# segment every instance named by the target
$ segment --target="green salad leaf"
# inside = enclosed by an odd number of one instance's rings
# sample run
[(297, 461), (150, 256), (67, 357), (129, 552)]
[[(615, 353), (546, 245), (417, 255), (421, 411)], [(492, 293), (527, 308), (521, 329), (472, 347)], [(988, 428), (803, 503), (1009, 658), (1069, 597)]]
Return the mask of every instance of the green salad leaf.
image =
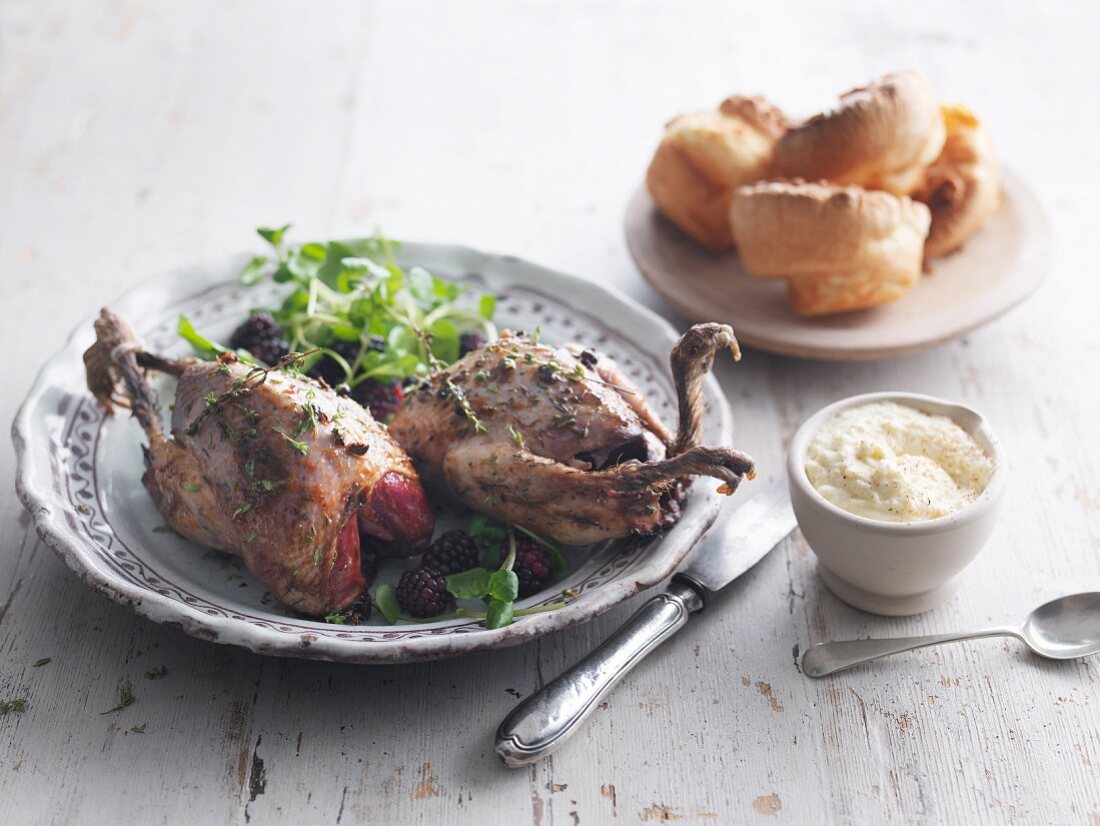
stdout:
[(465, 572), (449, 575), (447, 579), (447, 590), (458, 599), (478, 599), (486, 596), (490, 591), (491, 575), (489, 571), (484, 568), (478, 567)]
[(249, 285), (255, 284), (264, 278), (270, 260), (265, 256), (253, 256), (245, 265), (240, 272), (239, 277), (242, 283)]
[(489, 594), (493, 599), (505, 602), (512, 602), (518, 597), (519, 579), (514, 571), (501, 569), (493, 573), (489, 579), (488, 588)]
[(514, 604), (510, 601), (503, 601), (495, 598), (490, 601), (485, 620), (486, 627), (490, 629), (495, 629), (504, 627), (511, 624), (515, 615)]
[(190, 343), (196, 354), (204, 358), (211, 359), (224, 352), (230, 352), (227, 348), (208, 338), (199, 333), (186, 315), (180, 315), (177, 324), (177, 330), (181, 337)]
[(292, 225), (290, 223), (278, 228), (271, 228), (263, 227), (257, 228), (257, 233), (271, 244), (277, 251), (281, 244), (283, 236)]
[(394, 585), (390, 584), (381, 584), (376, 590), (374, 597), (374, 603), (390, 625), (394, 624), (401, 615), (401, 611), (396, 598), (396, 589)]

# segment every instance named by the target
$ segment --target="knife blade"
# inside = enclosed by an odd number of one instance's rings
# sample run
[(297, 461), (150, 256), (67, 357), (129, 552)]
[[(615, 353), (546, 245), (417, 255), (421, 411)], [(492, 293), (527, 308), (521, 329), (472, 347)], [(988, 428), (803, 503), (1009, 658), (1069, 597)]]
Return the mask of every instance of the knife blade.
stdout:
[(796, 525), (786, 478), (770, 483), (763, 490), (754, 493), (742, 503), (723, 514), (722, 521), (688, 558), (679, 571), (679, 576), (688, 579), (707, 591), (720, 590), (754, 565), (790, 533)]
[(781, 479), (762, 489), (728, 512), (673, 577), (667, 590), (647, 602), (617, 631), (588, 656), (523, 701), (504, 719), (496, 733), (495, 751), (508, 767), (528, 766), (560, 748), (606, 696), (643, 657), (682, 628), (693, 613), (703, 609), (708, 595), (727, 585), (762, 558), (794, 529), (796, 524), (785, 479)]

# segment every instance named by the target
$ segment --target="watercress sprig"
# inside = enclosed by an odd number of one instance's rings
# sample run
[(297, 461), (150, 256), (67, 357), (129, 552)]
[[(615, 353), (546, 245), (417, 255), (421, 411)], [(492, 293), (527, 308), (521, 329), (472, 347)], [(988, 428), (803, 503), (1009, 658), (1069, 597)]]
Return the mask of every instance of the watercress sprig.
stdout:
[[(317, 350), (314, 360), (326, 356), (344, 369), (346, 382), (352, 386), (369, 379), (396, 380), (424, 376), (458, 359), (462, 333), (476, 331), (491, 342), (498, 337), (492, 321), (496, 306), (495, 296), (485, 294), (472, 301), (462, 300), (466, 291), (463, 286), (434, 276), (422, 267), (401, 268), (396, 261), (397, 244), (378, 233), (367, 239), (286, 245), (284, 241), (291, 224), (274, 228), (261, 227), (256, 232), (271, 245), (272, 254), (250, 257), (239, 274), (244, 284), (255, 284), (267, 278), (295, 287), (278, 308), (268, 308), (286, 336), (292, 350)], [(352, 360), (334, 349), (338, 341), (359, 344)], [(196, 334), (187, 338), (199, 349), (209, 353), (211, 342)]]

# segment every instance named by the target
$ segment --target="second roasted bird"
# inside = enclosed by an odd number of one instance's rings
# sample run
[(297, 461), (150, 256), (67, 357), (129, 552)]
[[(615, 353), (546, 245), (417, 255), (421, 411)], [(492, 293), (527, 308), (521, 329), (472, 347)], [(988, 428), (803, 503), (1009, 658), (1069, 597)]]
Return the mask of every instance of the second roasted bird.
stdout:
[[(361, 534), (388, 557), (417, 554), (430, 541), (435, 519), (408, 457), (366, 410), (314, 379), (292, 372), (249, 365), (228, 353), (213, 361), (167, 359), (146, 351), (128, 324), (106, 309), (95, 323), (97, 340), (85, 354), (88, 387), (108, 413), (116, 406), (129, 407), (146, 433), (144, 485), (169, 526), (188, 539), (241, 557), (250, 571), (283, 603), (304, 614), (321, 616), (349, 607), (366, 593), (368, 573), (359, 544)], [(164, 432), (156, 396), (146, 380), (146, 369), (178, 377), (169, 434)]]
[(498, 341), (474, 351), (409, 393), (390, 425), (391, 436), (407, 451), (426, 486), (451, 495), (471, 508), (520, 525), (562, 543), (578, 545), (658, 531), (678, 518), (680, 484), (693, 476), (709, 476), (722, 481), (721, 491), (732, 494), (743, 477), (754, 476), (753, 459), (730, 447), (702, 446), (703, 380), (719, 350), (728, 349), (739, 359), (736, 339), (728, 325), (702, 324), (691, 327), (671, 352), (671, 367), (678, 397), (679, 427), (674, 435), (661, 422), (638, 389), (608, 357), (577, 346), (551, 347), (523, 334), (504, 332)]

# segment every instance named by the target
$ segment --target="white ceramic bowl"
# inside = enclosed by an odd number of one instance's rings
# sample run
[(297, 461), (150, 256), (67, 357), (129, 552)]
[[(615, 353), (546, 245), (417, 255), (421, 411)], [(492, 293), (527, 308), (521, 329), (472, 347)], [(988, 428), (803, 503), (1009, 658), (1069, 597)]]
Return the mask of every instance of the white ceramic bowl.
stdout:
[[(796, 433), (788, 455), (788, 473), (792, 503), (803, 535), (818, 558), (820, 576), (834, 594), (850, 605), (875, 614), (908, 615), (923, 612), (943, 602), (957, 590), (959, 575), (985, 545), (996, 524), (1007, 477), (1006, 460), (998, 440), (980, 414), (960, 404), (925, 395), (900, 392), (879, 392), (850, 397), (828, 405), (806, 421)], [(812, 485), (805, 471), (805, 450), (814, 433), (828, 419), (844, 409), (876, 401), (893, 401), (928, 413), (947, 416), (969, 433), (994, 459), (994, 471), (985, 490), (972, 503), (947, 516), (919, 522), (899, 523), (874, 520), (849, 513), (826, 500)]]

